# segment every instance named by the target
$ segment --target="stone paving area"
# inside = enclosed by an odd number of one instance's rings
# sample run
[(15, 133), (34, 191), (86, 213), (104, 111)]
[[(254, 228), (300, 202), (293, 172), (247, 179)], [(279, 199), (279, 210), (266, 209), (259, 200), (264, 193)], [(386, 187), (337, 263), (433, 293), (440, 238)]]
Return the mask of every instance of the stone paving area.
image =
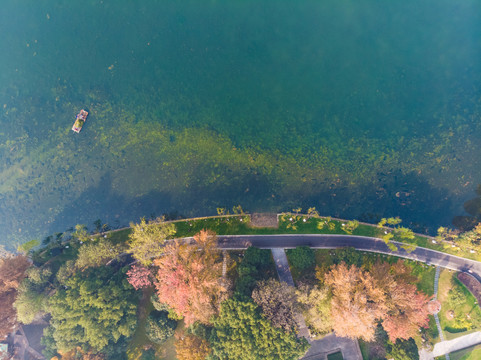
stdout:
[(278, 228), (278, 215), (274, 213), (254, 213), (250, 216), (251, 220), (250, 225), (254, 227), (259, 227)]

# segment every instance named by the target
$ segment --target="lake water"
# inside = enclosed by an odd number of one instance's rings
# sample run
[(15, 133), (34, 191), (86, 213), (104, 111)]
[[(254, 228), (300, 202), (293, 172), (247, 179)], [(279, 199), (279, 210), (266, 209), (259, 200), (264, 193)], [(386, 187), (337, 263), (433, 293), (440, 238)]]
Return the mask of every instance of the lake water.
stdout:
[[(80, 222), (91, 227), (96, 218), (115, 226), (166, 213), (186, 216), (215, 214), (217, 207), (231, 208), (238, 204), (250, 211), (275, 211), (314, 206), (323, 214), (372, 221), (388, 216), (398, 216), (418, 231), (431, 231), (441, 225), (449, 225), (453, 216), (463, 214), (463, 205), (481, 180), (481, 3), (477, 0), (410, 0), (226, 1), (22, 0), (4, 0), (0, 9), (0, 223), (0, 242), (12, 245), (63, 230)], [(84, 107), (91, 113), (80, 135), (70, 131), (76, 114)]]

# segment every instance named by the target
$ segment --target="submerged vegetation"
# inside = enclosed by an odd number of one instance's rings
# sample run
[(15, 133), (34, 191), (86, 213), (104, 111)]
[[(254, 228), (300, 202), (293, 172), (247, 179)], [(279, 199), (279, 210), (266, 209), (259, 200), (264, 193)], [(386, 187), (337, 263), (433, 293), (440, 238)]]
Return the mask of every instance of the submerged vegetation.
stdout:
[[(0, 108), (0, 241), (11, 246), (64, 229), (77, 222), (90, 223), (100, 216), (116, 228), (153, 211), (157, 214), (175, 212), (188, 216), (203, 214), (220, 206), (241, 203), (250, 209), (278, 211), (296, 205), (314, 204), (326, 214), (376, 222), (384, 215), (399, 214), (414, 230), (425, 232), (448, 223), (458, 210), (459, 200), (469, 194), (479, 181), (480, 100), (476, 90), (480, 75), (478, 59), (460, 48), (465, 43), (443, 40), (440, 29), (423, 28), (434, 15), (437, 22), (471, 37), (461, 20), (476, 15), (468, 6), (456, 9), (466, 16), (452, 17), (448, 6), (439, 8), (436, 14), (427, 4), (419, 3), (419, 15), (429, 20), (409, 23), (403, 3), (384, 4), (380, 8), (339, 1), (326, 10), (321, 2), (292, 6), (287, 3), (225, 2), (191, 7), (191, 1), (143, 5), (122, 2), (108, 9), (110, 16), (129, 20), (116, 22), (105, 30), (105, 4), (73, 2), (72, 8), (50, 3), (48, 13), (56, 13), (52, 20), (36, 15), (47, 11), (42, 2), (35, 10), (3, 8), (15, 21), (9, 28), (7, 15), (4, 23), (13, 40), (1, 65)], [(90, 115), (80, 135), (74, 137), (69, 128), (77, 111), (88, 107)], [(81, 14), (87, 15), (91, 22), (78, 39), (77, 30), (60, 21)], [(395, 26), (411, 30), (412, 42), (400, 43)], [(430, 87), (433, 77), (412, 62), (428, 63), (440, 83)], [(58, 49), (69, 54), (96, 52), (96, 57), (73, 56), (59, 62)], [(386, 30), (381, 33), (363, 25), (363, 15)], [(98, 27), (106, 31), (105, 44), (98, 39)], [(26, 31), (11, 32), (19, 23)], [(354, 26), (358, 35), (342, 29)], [(427, 48), (435, 54), (422, 55)], [(226, 22), (210, 22), (219, 17)], [(258, 11), (265, 6), (273, 11)], [(441, 60), (447, 57), (460, 63)], [(305, 26), (295, 19), (305, 19)], [(469, 43), (476, 50), (480, 44)], [(391, 26), (384, 26), (389, 17)]]

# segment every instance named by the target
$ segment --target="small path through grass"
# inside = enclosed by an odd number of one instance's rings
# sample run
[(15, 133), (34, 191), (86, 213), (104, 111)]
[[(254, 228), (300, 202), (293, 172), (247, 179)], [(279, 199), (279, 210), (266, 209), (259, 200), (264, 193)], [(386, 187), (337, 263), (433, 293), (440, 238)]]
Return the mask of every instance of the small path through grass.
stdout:
[[(438, 266), (437, 265), (436, 270), (434, 284), (434, 299), (437, 299), (438, 293), (438, 287), (440, 272), (440, 267)], [(441, 326), (438, 314), (436, 313), (434, 316), (439, 335), (441, 342), (445, 341), (444, 335)], [(446, 360), (450, 360), (449, 353), (445, 353)]]

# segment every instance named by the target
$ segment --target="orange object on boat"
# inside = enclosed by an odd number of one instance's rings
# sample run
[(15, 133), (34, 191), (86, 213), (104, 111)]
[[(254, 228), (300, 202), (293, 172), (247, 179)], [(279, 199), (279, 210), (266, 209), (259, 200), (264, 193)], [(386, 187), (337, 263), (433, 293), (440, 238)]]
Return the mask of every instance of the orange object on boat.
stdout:
[(87, 118), (88, 114), (88, 112), (82, 109), (77, 115), (76, 118), (76, 120), (72, 128), (73, 131), (77, 133), (79, 133), (81, 130)]

